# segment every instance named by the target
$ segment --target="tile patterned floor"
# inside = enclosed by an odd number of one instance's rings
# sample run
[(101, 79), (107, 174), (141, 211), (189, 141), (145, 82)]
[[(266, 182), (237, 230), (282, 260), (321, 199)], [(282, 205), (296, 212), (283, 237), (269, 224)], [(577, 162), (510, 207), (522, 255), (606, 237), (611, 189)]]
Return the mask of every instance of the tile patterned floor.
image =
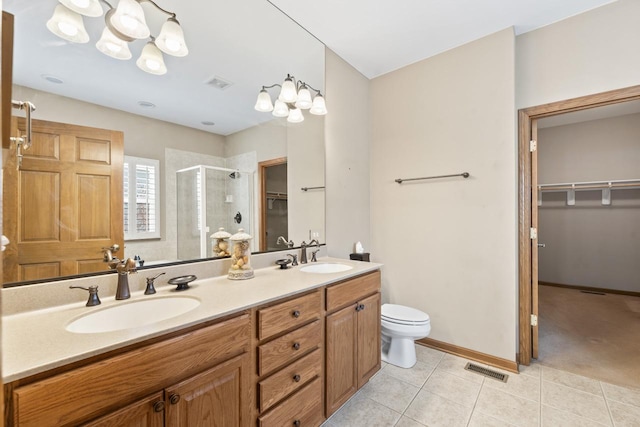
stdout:
[(383, 368), (353, 397), (345, 405), (323, 424), (324, 427), (457, 427), (560, 426), (565, 427), (640, 426), (640, 390), (625, 388), (536, 364), (521, 368), (520, 375), (509, 373), (507, 384), (463, 370), (468, 360), (417, 345), (418, 363), (411, 369), (402, 369), (383, 363)]

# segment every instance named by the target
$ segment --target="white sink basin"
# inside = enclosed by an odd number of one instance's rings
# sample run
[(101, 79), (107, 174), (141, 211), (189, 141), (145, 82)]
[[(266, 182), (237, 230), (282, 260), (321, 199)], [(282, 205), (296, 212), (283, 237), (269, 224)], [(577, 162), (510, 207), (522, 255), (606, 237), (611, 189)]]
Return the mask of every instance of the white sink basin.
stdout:
[(66, 326), (66, 330), (75, 333), (93, 333), (108, 332), (139, 327), (157, 322), (181, 315), (194, 309), (200, 305), (200, 300), (196, 298), (187, 296), (178, 297), (164, 297), (134, 301), (135, 302), (125, 302), (84, 315), (72, 321)]
[(299, 269), (303, 272), (312, 273), (322, 273), (320, 274), (334, 273), (346, 271), (352, 269), (353, 267), (348, 265), (337, 263), (313, 263)]

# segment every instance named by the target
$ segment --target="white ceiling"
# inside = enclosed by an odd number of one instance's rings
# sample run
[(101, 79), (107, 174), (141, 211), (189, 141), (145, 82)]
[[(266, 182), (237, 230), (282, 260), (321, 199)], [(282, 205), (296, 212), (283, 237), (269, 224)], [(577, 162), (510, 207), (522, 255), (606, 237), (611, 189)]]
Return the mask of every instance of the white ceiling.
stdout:
[[(54, 0), (3, 0), (3, 9), (15, 14), (14, 83), (210, 132), (227, 135), (272, 119), (271, 114), (253, 111), (256, 96), (262, 85), (281, 83), (288, 72), (319, 89), (324, 89), (324, 43), (367, 77), (372, 78), (511, 26), (520, 34), (613, 1), (609, 0), (405, 0), (392, 2), (388, 0), (241, 0), (156, 0), (161, 7), (175, 12), (184, 30), (190, 52), (186, 58), (164, 57), (169, 72), (163, 76), (154, 76), (143, 72), (134, 65), (145, 41), (130, 43), (133, 57), (130, 61), (119, 61), (101, 54), (94, 46), (104, 26), (103, 18), (83, 18), (92, 41), (84, 45), (69, 43), (50, 33), (45, 26), (58, 2)], [(142, 2), (152, 34), (157, 34), (165, 17), (148, 3)], [(234, 84), (222, 91), (204, 84), (216, 75)], [(64, 81), (60, 86), (44, 80), (42, 75), (52, 75)], [(139, 101), (152, 102), (156, 108), (144, 109), (138, 105)], [(215, 122), (214, 126), (202, 125), (203, 120)], [(118, 0), (108, 0), (115, 6)]]
[(509, 27), (514, 26), (516, 34), (521, 34), (614, 1), (610, 0), (383, 0), (268, 0), (313, 34), (326, 45), (368, 78), (373, 78)]
[[(58, 0), (3, 0), (3, 9), (15, 15), (14, 66), (14, 83), (117, 109), (219, 134), (226, 135), (273, 119), (272, 114), (256, 112), (253, 107), (262, 85), (281, 84), (288, 72), (322, 91), (324, 82), (324, 46), (265, 0), (209, 0), (205, 1), (155, 0), (160, 6), (176, 13), (185, 33), (190, 54), (182, 59), (164, 55), (168, 71), (163, 77), (148, 74), (138, 69), (135, 63), (146, 41), (139, 40), (129, 44), (134, 58), (127, 61), (113, 59), (99, 52), (94, 46), (104, 27), (104, 17), (82, 19), (91, 39), (88, 44), (75, 44), (62, 40), (46, 29), (45, 23), (52, 15)], [(142, 4), (152, 35), (157, 35), (166, 17), (147, 2)], [(216, 75), (234, 84), (222, 91), (204, 84)], [(65, 84), (52, 84), (41, 75), (52, 75), (63, 80)], [(141, 100), (157, 105), (152, 109), (144, 109), (137, 104)], [(201, 121), (214, 121), (215, 126), (204, 126)], [(117, 0), (108, 0), (113, 6), (117, 5)], [(39, 118), (37, 109), (34, 118)]]

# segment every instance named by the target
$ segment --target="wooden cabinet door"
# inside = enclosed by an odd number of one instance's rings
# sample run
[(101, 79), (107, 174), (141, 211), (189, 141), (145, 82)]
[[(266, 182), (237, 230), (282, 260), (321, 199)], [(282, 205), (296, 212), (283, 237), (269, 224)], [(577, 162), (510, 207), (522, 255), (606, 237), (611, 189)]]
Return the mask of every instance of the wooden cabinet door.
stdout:
[(354, 304), (326, 317), (326, 405), (327, 417), (334, 412), (356, 392), (358, 384), (357, 377), (357, 316), (356, 305)]
[(362, 387), (381, 367), (381, 304), (380, 293), (377, 293), (358, 302), (361, 308), (358, 312), (358, 332), (357, 361), (357, 368), (358, 388)]
[(249, 416), (249, 356), (245, 353), (166, 389), (165, 388), (166, 416), (166, 427), (194, 427), (198, 426), (217, 427), (242, 427), (250, 425)]
[(115, 426), (122, 427), (164, 427), (164, 409), (163, 392), (158, 392), (119, 410), (88, 423), (83, 426), (88, 427), (111, 427)]
[[(4, 254), (4, 283), (80, 274), (109, 269), (103, 261), (101, 248), (117, 244), (124, 249), (123, 215), (123, 132), (113, 131), (32, 119), (33, 142), (31, 147), (23, 152), (22, 165), (18, 171), (16, 156), (11, 150), (4, 168), (3, 185), (3, 233), (11, 240)], [(16, 134), (26, 134), (24, 118), (14, 118), (12, 124)]]

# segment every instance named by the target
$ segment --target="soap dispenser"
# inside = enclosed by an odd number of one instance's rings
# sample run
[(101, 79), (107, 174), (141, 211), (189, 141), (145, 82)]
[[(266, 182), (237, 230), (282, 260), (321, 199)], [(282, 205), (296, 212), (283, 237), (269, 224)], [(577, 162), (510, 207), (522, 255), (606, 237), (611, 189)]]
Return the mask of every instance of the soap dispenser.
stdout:
[(231, 245), (231, 258), (232, 264), (228, 273), (228, 278), (234, 280), (240, 280), (249, 279), (254, 277), (254, 272), (251, 266), (250, 261), (251, 254), (250, 245), (251, 235), (245, 233), (244, 229), (240, 228), (237, 233), (230, 237)]
[(213, 233), (210, 237), (212, 240), (212, 257), (225, 257), (230, 255), (229, 250), (229, 244), (227, 240), (231, 237), (231, 234), (225, 231), (223, 227), (220, 227), (217, 232)]

